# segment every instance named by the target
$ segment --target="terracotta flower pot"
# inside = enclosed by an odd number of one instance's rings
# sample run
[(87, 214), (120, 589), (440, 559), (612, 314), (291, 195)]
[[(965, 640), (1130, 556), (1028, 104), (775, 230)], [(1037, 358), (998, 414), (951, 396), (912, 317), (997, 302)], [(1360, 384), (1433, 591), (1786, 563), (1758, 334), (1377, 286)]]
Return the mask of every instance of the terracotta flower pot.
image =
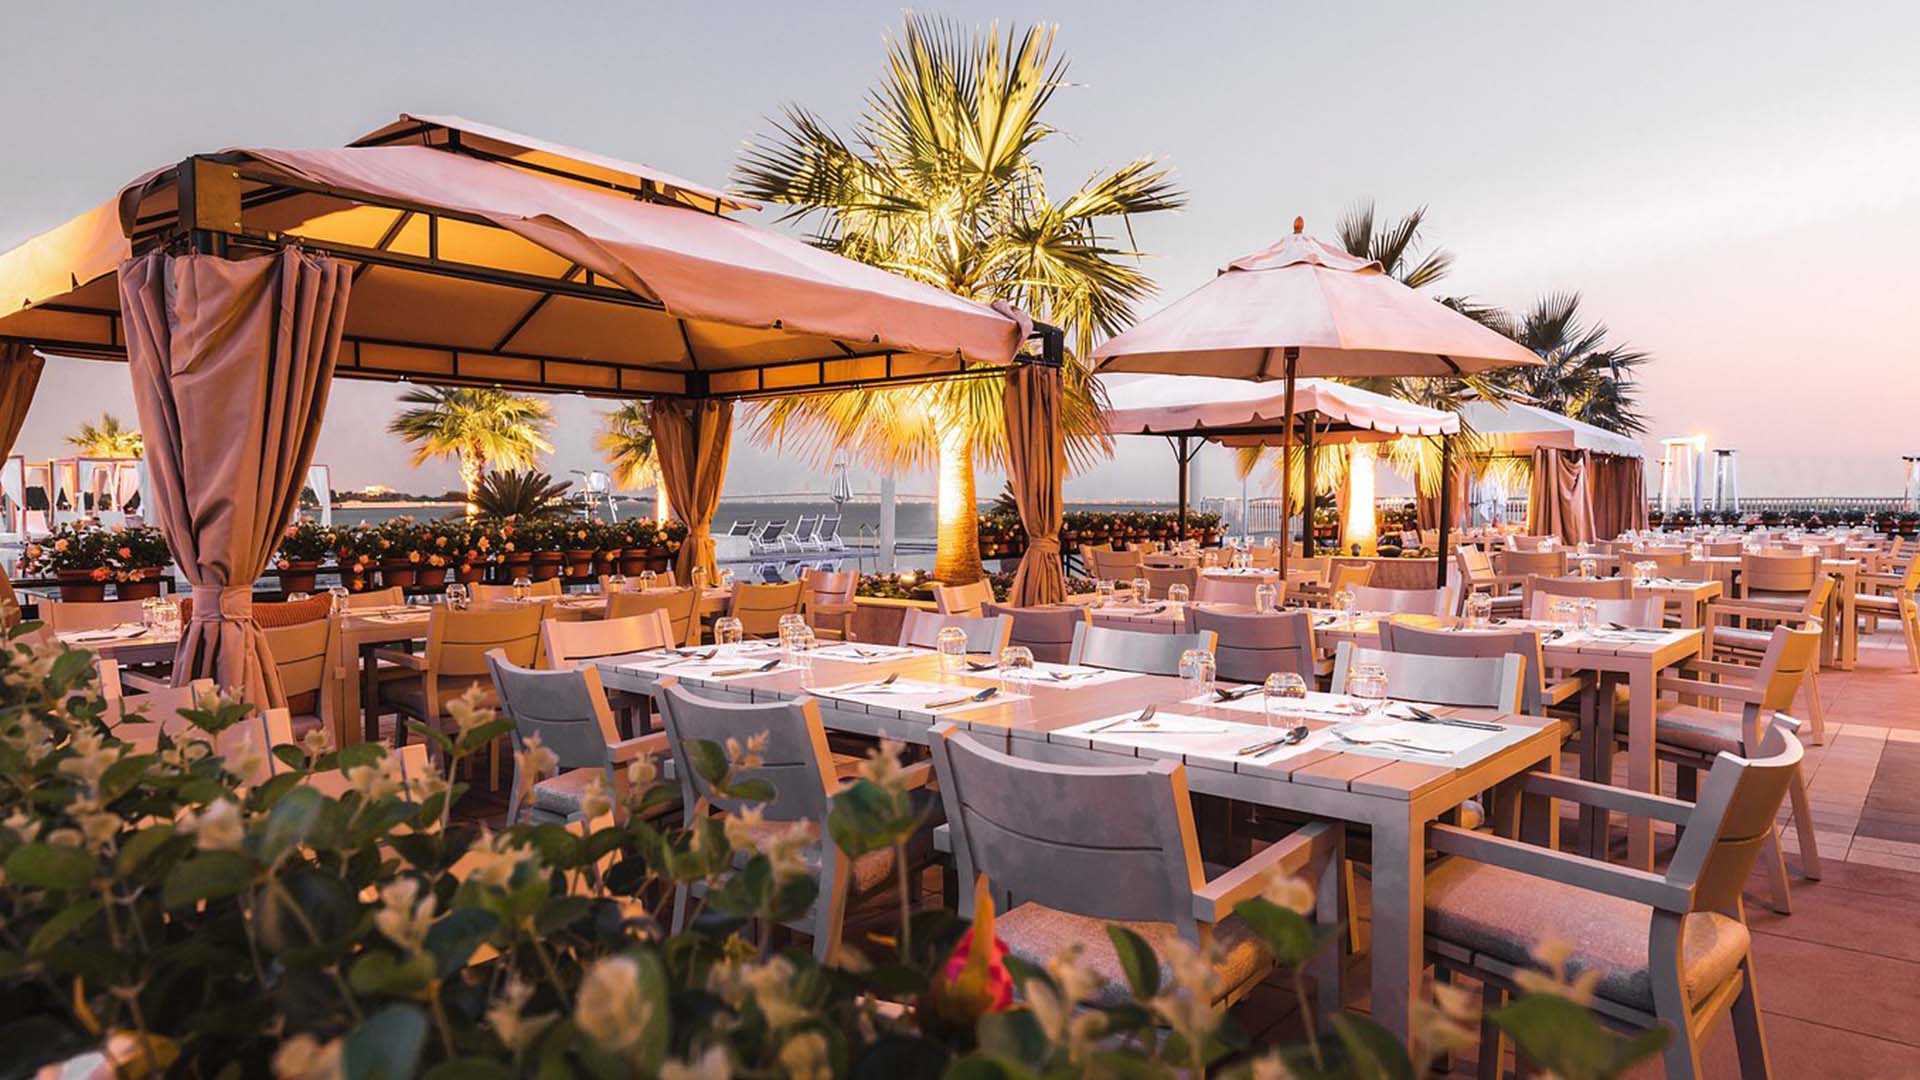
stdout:
[(563, 553), (567, 576), (574, 578), (586, 578), (592, 575), (595, 552), (590, 549), (569, 549)]
[(283, 593), (305, 592), (310, 594), (314, 592), (319, 564), (316, 560), (289, 561), (280, 573), (281, 588)]
[(162, 571), (158, 568), (153, 568), (138, 580), (116, 582), (115, 587), (115, 595), (118, 600), (150, 599), (160, 596), (162, 583), (161, 577)]
[(560, 576), (564, 562), (564, 556), (559, 551), (542, 551), (533, 553), (530, 568), (530, 579), (536, 582), (549, 580)]
[(455, 576), (457, 581), (464, 584), (472, 584), (482, 582), (486, 575), (486, 566), (482, 564), (463, 564), (456, 568)]
[(620, 564), (623, 549), (618, 548), (602, 549), (595, 553), (593, 561), (593, 571), (596, 575), (601, 574), (612, 574)]
[(623, 575), (630, 576), (636, 575), (647, 569), (650, 561), (647, 550), (642, 548), (628, 548), (622, 550), (619, 561), (620, 570)]
[(418, 583), (418, 565), (406, 560), (390, 560), (381, 562), (381, 579), (385, 587), (399, 586), (403, 588), (412, 587)]
[(92, 571), (86, 570), (62, 570), (54, 572), (59, 584), (61, 600), (65, 602), (101, 602), (105, 601), (106, 581), (94, 579)]

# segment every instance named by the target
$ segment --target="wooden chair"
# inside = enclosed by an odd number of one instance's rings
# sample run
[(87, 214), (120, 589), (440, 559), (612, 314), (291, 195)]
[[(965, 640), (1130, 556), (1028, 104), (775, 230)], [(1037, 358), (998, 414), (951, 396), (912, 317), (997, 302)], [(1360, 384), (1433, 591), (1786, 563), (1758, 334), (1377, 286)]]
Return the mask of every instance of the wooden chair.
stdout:
[[(1526, 775), (1525, 792), (1674, 823), (1682, 828), (1678, 845), (1663, 876), (1446, 825), (1430, 827), (1430, 846), (1451, 856), (1428, 873), (1425, 890), (1427, 956), (1444, 972), (1466, 975), (1483, 982), (1487, 1012), (1517, 990), (1515, 974), (1534, 966), (1532, 951), (1543, 940), (1568, 945), (1567, 976), (1598, 971), (1593, 1008), (1608, 1024), (1637, 1032), (1665, 1024), (1674, 1032), (1664, 1058), (1668, 1078), (1701, 1077), (1704, 1034), (1730, 1011), (1743, 1077), (1770, 1075), (1747, 926), (1741, 907), (1742, 887), (1803, 754), (1792, 734), (1776, 726), (1759, 759), (1722, 754), (1714, 762), (1697, 804), (1540, 772)], [(1498, 1029), (1483, 1019), (1480, 1059), (1498, 1063), (1502, 1052)]]
[(1492, 556), (1496, 576), (1516, 584), (1524, 582), (1528, 576), (1562, 577), (1567, 575), (1568, 556), (1564, 550), (1556, 549), (1548, 551), (1498, 550)]
[(1231, 614), (1190, 607), (1186, 610), (1184, 629), (1191, 636), (1215, 635), (1216, 674), (1222, 680), (1244, 683), (1262, 683), (1272, 673), (1291, 671), (1299, 674), (1311, 689), (1321, 673), (1312, 633), (1312, 613), (1303, 610), (1265, 614)]
[(1093, 559), (1092, 576), (1099, 580), (1110, 580), (1124, 583), (1143, 575), (1144, 567), (1142, 553), (1135, 549), (1121, 552), (1096, 550), (1092, 552)]
[(1353, 590), (1359, 611), (1398, 614), (1416, 614), (1442, 617), (1453, 613), (1452, 587), (1433, 589), (1397, 589), (1360, 586)]
[(1190, 596), (1196, 598), (1200, 588), (1201, 576), (1196, 567), (1164, 567), (1144, 566), (1143, 573), (1153, 596), (1163, 598), (1167, 597), (1169, 588), (1176, 584), (1186, 586)]
[(1475, 544), (1457, 546), (1455, 553), (1456, 564), (1461, 585), (1460, 597), (1463, 611), (1466, 599), (1476, 593), (1484, 593), (1493, 598), (1493, 614), (1505, 617), (1517, 617), (1523, 609), (1522, 597), (1509, 591), (1511, 585), (1499, 578), (1487, 553)]
[[(769, 834), (792, 827), (810, 829), (812, 840), (804, 855), (818, 873), (818, 895), (810, 911), (788, 925), (812, 935), (814, 957), (825, 963), (838, 948), (848, 900), (893, 890), (896, 878), (895, 850), (890, 846), (850, 859), (821, 828), (829, 813), (831, 797), (840, 787), (816, 702), (812, 698), (748, 704), (710, 700), (687, 692), (670, 676), (661, 680), (657, 689), (689, 823), (715, 812), (742, 809), (741, 801), (719, 795), (691, 764), (688, 746), (697, 739), (723, 745), (729, 737), (743, 740), (763, 732), (767, 738), (758, 767), (733, 770), (734, 780), (763, 779), (773, 784), (775, 799), (762, 805), (763, 824), (756, 830)], [(931, 854), (930, 830), (940, 821), (937, 797), (925, 791), (932, 763), (924, 761), (903, 770), (926, 823), (907, 845), (908, 867), (923, 866)], [(679, 933), (687, 922), (691, 898), (705, 892), (701, 884), (677, 888), (670, 932)], [(742, 866), (750, 852), (741, 852)]]
[(639, 615), (584, 621), (544, 620), (541, 627), (544, 657), (549, 669), (563, 671), (572, 670), (587, 661), (670, 647), (679, 644), (683, 639), (675, 633), (667, 611), (656, 609)]
[[(1249, 566), (1253, 568), (1277, 570), (1279, 562), (1279, 549), (1277, 545), (1263, 544), (1248, 548)], [(1297, 547), (1293, 550), (1298, 551)]]
[[(1596, 620), (1601, 624), (1614, 623), (1634, 628), (1661, 629), (1665, 618), (1664, 601), (1658, 596), (1651, 595), (1627, 599), (1594, 599)], [(1536, 592), (1533, 596), (1526, 617), (1533, 620), (1546, 621), (1552, 617), (1551, 605), (1556, 596), (1549, 592)]]
[(936, 647), (938, 632), (949, 627), (958, 627), (967, 633), (968, 653), (982, 653), (996, 660), (1000, 652), (1009, 642), (1014, 621), (1008, 616), (976, 617), (943, 614), (918, 610), (907, 610), (903, 622), (897, 645), (930, 648)]
[(1913, 559), (1898, 573), (1871, 573), (1860, 576), (1859, 583), (1866, 591), (1856, 594), (1854, 600), (1857, 613), (1866, 620), (1868, 633), (1876, 632), (1879, 619), (1893, 619), (1901, 628), (1911, 670), (1920, 674), (1920, 559)]
[[(1825, 642), (1830, 631), (1823, 618), (1836, 582), (1831, 576), (1818, 572), (1805, 593), (1770, 592), (1764, 597), (1708, 601), (1701, 655), (1709, 659), (1756, 663), (1772, 644), (1772, 628), (1781, 622), (1813, 627)], [(1807, 697), (1805, 714), (1809, 722), (1809, 739), (1815, 746), (1824, 743), (1824, 709), (1818, 686), (1818, 662), (1809, 668), (1802, 687)]]
[[(1771, 631), (1770, 644), (1757, 668), (1694, 659), (1656, 682), (1658, 692), (1679, 694), (1682, 700), (1661, 699), (1656, 704), (1655, 743), (1657, 756), (1676, 763), (1676, 796), (1687, 801), (1695, 797), (1698, 771), (1709, 767), (1717, 753), (1747, 754), (1758, 751), (1768, 723), (1777, 715), (1784, 716), (1809, 673), (1817, 666), (1820, 635), (1816, 628), (1796, 629), (1780, 623)], [(1796, 767), (1790, 789), (1805, 875), (1812, 881), (1822, 876), (1816, 834), (1803, 776)], [(1792, 900), (1776, 830), (1768, 835), (1767, 865), (1772, 882), (1774, 910), (1789, 914)], [(1730, 703), (1737, 711), (1719, 711)]]
[(818, 638), (845, 640), (849, 638), (859, 576), (857, 571), (824, 571), (809, 567), (800, 571), (803, 588), (802, 612)]
[[(514, 588), (511, 584), (474, 583), (470, 587), (470, 597), (475, 604), (498, 604), (515, 599)], [(527, 595), (531, 598), (556, 598), (564, 594), (563, 580), (557, 577), (530, 583)]]
[(1328, 580), (1327, 593), (1329, 599), (1345, 589), (1354, 589), (1366, 587), (1371, 579), (1374, 567), (1372, 563), (1364, 562), (1360, 563), (1336, 561), (1331, 564)]
[(1686, 575), (1692, 558), (1686, 549), (1642, 549), (1619, 554), (1621, 576), (1630, 578), (1632, 565), (1647, 562), (1654, 563), (1656, 577), (1677, 578)]
[[(255, 621), (263, 630), (300, 624), (326, 618), (331, 613), (332, 599), (330, 595), (320, 594), (301, 601), (253, 602), (252, 609)], [(191, 594), (178, 599), (179, 616), (183, 624), (191, 620), (193, 607)]]
[(1459, 633), (1408, 624), (1396, 618), (1380, 624), (1381, 648), (1387, 652), (1433, 656), (1495, 658), (1516, 655), (1525, 660), (1519, 711), (1528, 715), (1543, 716), (1547, 707), (1564, 705), (1576, 699), (1587, 683), (1582, 677), (1560, 678), (1550, 676), (1544, 667), (1539, 635), (1535, 630), (1498, 630), (1483, 632)]
[(1827, 576), (1822, 572), (1820, 557), (1797, 554), (1745, 553), (1742, 557), (1740, 580), (1737, 599), (1752, 604), (1781, 608), (1805, 615), (1803, 604), (1808, 594)]
[(646, 591), (628, 591), (616, 592), (608, 597), (605, 620), (610, 621), (661, 613), (668, 619), (673, 640), (687, 647), (698, 646), (701, 642), (701, 626), (699, 611), (701, 598), (698, 590), (689, 587)]
[[(499, 649), (510, 663), (532, 668), (538, 655), (544, 604), (525, 604), (482, 609), (456, 610), (441, 606), (432, 608), (426, 650), (420, 655), (382, 648), (377, 654), (395, 665), (393, 673), (382, 675), (376, 689), (375, 706), (366, 717), (368, 741), (378, 739), (378, 716), (389, 711), (432, 725), (441, 725), (448, 716), (446, 704), (477, 686), (483, 704), (498, 705), (486, 654)], [(405, 723), (395, 725), (395, 744), (406, 743)], [(498, 760), (496, 751), (491, 758), (496, 782)]]
[[(193, 707), (200, 697), (215, 690), (212, 679), (199, 679), (182, 686), (156, 686), (136, 695), (104, 695), (106, 685), (103, 670), (103, 694), (106, 698), (107, 708), (103, 717), (115, 734), (120, 736), (123, 726), (144, 724), (156, 725), (151, 735), (157, 735), (161, 727), (171, 734), (184, 729), (188, 725), (177, 714), (179, 709)], [(129, 728), (124, 738), (131, 738), (137, 728)]]
[(735, 584), (730, 602), (729, 614), (740, 620), (745, 637), (768, 637), (777, 633), (779, 616), (800, 613), (804, 585), (798, 581), (773, 584)]
[[(1068, 944), (1085, 943), (1082, 958), (1101, 980), (1089, 1003), (1116, 1007), (1134, 1000), (1105, 928), (1116, 922), (1137, 933), (1161, 954), (1174, 938), (1215, 951), (1219, 1006), (1238, 1001), (1272, 970), (1272, 959), (1257, 935), (1232, 912), (1238, 903), (1257, 894), (1271, 875), (1298, 876), (1318, 885), (1317, 921), (1330, 928), (1341, 920), (1342, 828), (1322, 821), (1304, 825), (1225, 873), (1210, 873), (1201, 860), (1184, 765), (1169, 760), (1107, 766), (1069, 766), (1015, 758), (990, 748), (948, 721), (932, 728), (930, 746), (959, 880), (964, 887), (984, 875), (996, 897), (995, 935), (1016, 958), (1041, 966)], [(1322, 950), (1314, 968), (1322, 1011), (1338, 1009), (1340, 959), (1335, 950)], [(1162, 986), (1170, 976), (1163, 960)]]
[(1165, 634), (1118, 629), (1090, 624), (1076, 626), (1068, 660), (1071, 665), (1167, 676), (1179, 676), (1179, 660), (1185, 651), (1197, 649), (1213, 652), (1216, 644), (1215, 635), (1210, 631), (1191, 633)]
[(140, 624), (143, 620), (143, 600), (131, 600), (95, 602), (72, 602), (47, 599), (39, 602), (39, 619), (55, 634), (107, 629), (126, 624)]
[[(595, 776), (600, 776), (609, 797), (617, 800), (621, 789), (620, 768), (637, 757), (664, 754), (669, 750), (664, 732), (622, 740), (597, 670), (592, 664), (562, 671), (537, 671), (511, 663), (503, 650), (492, 650), (485, 656), (502, 713), (514, 722), (513, 740), (516, 750), (523, 749), (529, 736), (538, 736), (541, 745), (555, 753), (559, 772), (531, 784), (530, 818), (534, 823), (575, 821), (583, 818), (583, 797)], [(524, 785), (517, 754), (507, 813), (507, 824), (519, 823)], [(548, 627), (578, 625), (549, 622)]]
[(1552, 598), (1589, 598), (1599, 600), (1628, 600), (1634, 598), (1632, 579), (1625, 577), (1601, 578), (1585, 578), (1577, 576), (1545, 577), (1536, 575), (1525, 578), (1522, 594), (1524, 609), (1530, 612), (1545, 605), (1536, 605), (1534, 597), (1545, 594), (1549, 606)]
[(1391, 698), (1451, 706), (1492, 708), (1508, 713), (1519, 713), (1523, 699), (1526, 659), (1517, 653), (1494, 657), (1465, 657), (1399, 653), (1357, 647), (1345, 640), (1337, 646), (1331, 686), (1334, 693), (1345, 692), (1350, 667), (1359, 664), (1374, 664), (1384, 669), (1388, 682), (1387, 694)]
[[(323, 723), (322, 697), (332, 688), (330, 681), (337, 662), (333, 652), (339, 636), (334, 619), (322, 608), (320, 617), (299, 623), (262, 628), (286, 696), (290, 727), (296, 738)], [(316, 597), (324, 602), (328, 597)]]
[(346, 599), (347, 610), (352, 611), (380, 608), (404, 606), (406, 602), (404, 590), (397, 585), (384, 588), (369, 590), (357, 593), (349, 593)]
[(969, 584), (961, 585), (934, 584), (933, 590), (937, 608), (938, 613), (976, 617), (981, 616), (983, 606), (996, 600), (991, 583), (984, 579)]
[[(655, 572), (653, 583), (653, 588), (673, 588), (677, 585), (674, 570), (670, 568), (665, 570)], [(604, 594), (609, 592), (608, 584), (610, 575), (598, 575), (598, 583), (600, 591)], [(640, 588), (638, 576), (628, 576), (626, 582), (625, 591)]]
[(1710, 557), (1734, 557), (1741, 556), (1744, 552), (1744, 541), (1739, 539), (1716, 541), (1710, 540), (1704, 542), (1702, 546), (1706, 555)]
[[(1195, 603), (1230, 604), (1253, 607), (1255, 603), (1255, 593), (1261, 584), (1272, 584), (1276, 590), (1276, 606), (1284, 600), (1286, 588), (1276, 574), (1258, 577), (1238, 576), (1230, 577), (1200, 573), (1197, 585), (1191, 591), (1191, 598)], [(1156, 587), (1156, 591), (1163, 599), (1165, 594)]]
[(1091, 609), (1083, 605), (1056, 605), (1020, 607), (997, 604), (987, 604), (982, 607), (983, 615), (990, 617), (1000, 616), (1010, 618), (1012, 622), (1009, 644), (1026, 646), (1038, 662), (1067, 663), (1076, 627), (1091, 623)]

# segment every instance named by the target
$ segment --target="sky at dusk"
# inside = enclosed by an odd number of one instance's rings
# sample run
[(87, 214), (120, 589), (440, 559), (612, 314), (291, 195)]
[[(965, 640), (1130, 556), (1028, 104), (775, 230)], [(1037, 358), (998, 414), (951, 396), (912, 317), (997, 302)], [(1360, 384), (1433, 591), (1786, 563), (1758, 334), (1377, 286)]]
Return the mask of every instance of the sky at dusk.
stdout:
[[(1299, 215), (1324, 236), (1353, 203), (1372, 198), (1385, 216), (1427, 206), (1427, 241), (1453, 252), (1457, 268), (1438, 290), (1517, 308), (1548, 292), (1580, 290), (1585, 313), (1653, 357), (1639, 389), (1653, 436), (1697, 433), (1739, 450), (1746, 494), (1897, 495), (1901, 453), (1920, 453), (1920, 347), (1909, 327), (1919, 290), (1910, 267), (1920, 230), (1920, 5), (1720, 3), (1144, 4), (1043, 2), (920, 8), (968, 23), (1053, 21), (1075, 85), (1054, 98), (1048, 117), (1061, 131), (1042, 156), (1058, 189), (1140, 154), (1165, 159), (1190, 194), (1186, 211), (1138, 221), (1134, 232), (1163, 291), (1140, 315), (1199, 286), (1231, 258), (1268, 245)], [(23, 4), (8, 1), (0, 43), (7, 154), (0, 171), (0, 250), (101, 202), (142, 171), (223, 146), (335, 146), (404, 112), (453, 113), (720, 183), (743, 142), (789, 101), (850, 128), (903, 10), (897, 3), (674, 5), (569, 3)], [(408, 470), (406, 449), (384, 434), (393, 386), (338, 382), (318, 453), (341, 488), (379, 481), (418, 491), (453, 486), (452, 466)], [(124, 366), (59, 360), (48, 366), (18, 449), (34, 460), (60, 452), (63, 435), (103, 409), (134, 419)], [(1071, 481), (1069, 499), (1172, 497), (1173, 466), (1159, 440), (1129, 439), (1115, 460)], [(737, 438), (728, 495), (825, 489), (824, 470)], [(555, 473), (592, 465), (591, 431), (606, 402), (560, 398)], [(1240, 491), (1226, 459), (1204, 465), (1206, 494)]]

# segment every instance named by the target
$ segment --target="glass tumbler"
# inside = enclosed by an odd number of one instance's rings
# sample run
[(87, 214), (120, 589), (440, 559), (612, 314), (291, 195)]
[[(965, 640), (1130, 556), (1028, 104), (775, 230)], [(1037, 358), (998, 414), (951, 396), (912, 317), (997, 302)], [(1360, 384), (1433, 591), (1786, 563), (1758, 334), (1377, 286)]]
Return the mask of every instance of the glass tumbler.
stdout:
[(1202, 649), (1190, 649), (1183, 652), (1179, 662), (1179, 670), (1184, 686), (1184, 697), (1188, 699), (1211, 694), (1214, 688), (1216, 669), (1215, 658), (1210, 651)]
[(739, 618), (731, 616), (724, 616), (713, 620), (713, 637), (716, 645), (736, 645), (741, 643), (744, 637), (743, 624)]
[(1279, 589), (1271, 582), (1262, 582), (1253, 591), (1254, 606), (1256, 613), (1264, 614), (1274, 612), (1278, 605)]
[(936, 645), (940, 658), (941, 673), (950, 676), (958, 675), (964, 670), (968, 644), (967, 631), (955, 626), (949, 626), (941, 629), (936, 636)]

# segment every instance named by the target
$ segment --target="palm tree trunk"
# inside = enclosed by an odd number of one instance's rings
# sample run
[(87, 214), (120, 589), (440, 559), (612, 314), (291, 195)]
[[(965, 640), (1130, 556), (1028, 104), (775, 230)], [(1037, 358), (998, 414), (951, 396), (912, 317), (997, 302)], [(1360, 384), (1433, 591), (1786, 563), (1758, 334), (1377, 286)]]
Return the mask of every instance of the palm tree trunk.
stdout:
[(978, 544), (978, 521), (972, 439), (964, 424), (936, 413), (935, 422), (938, 433), (938, 485), (936, 494), (937, 544), (934, 578), (949, 584), (969, 584), (985, 577)]
[(664, 478), (657, 466), (653, 471), (653, 477), (655, 488), (655, 496), (654, 519), (656, 523), (665, 523), (668, 519), (671, 510), (668, 497), (667, 490), (664, 485)]
[(460, 454), (458, 458), (459, 469), (466, 496), (465, 514), (469, 519), (478, 516), (477, 492), (484, 470), (484, 457), (475, 451), (470, 450)]

